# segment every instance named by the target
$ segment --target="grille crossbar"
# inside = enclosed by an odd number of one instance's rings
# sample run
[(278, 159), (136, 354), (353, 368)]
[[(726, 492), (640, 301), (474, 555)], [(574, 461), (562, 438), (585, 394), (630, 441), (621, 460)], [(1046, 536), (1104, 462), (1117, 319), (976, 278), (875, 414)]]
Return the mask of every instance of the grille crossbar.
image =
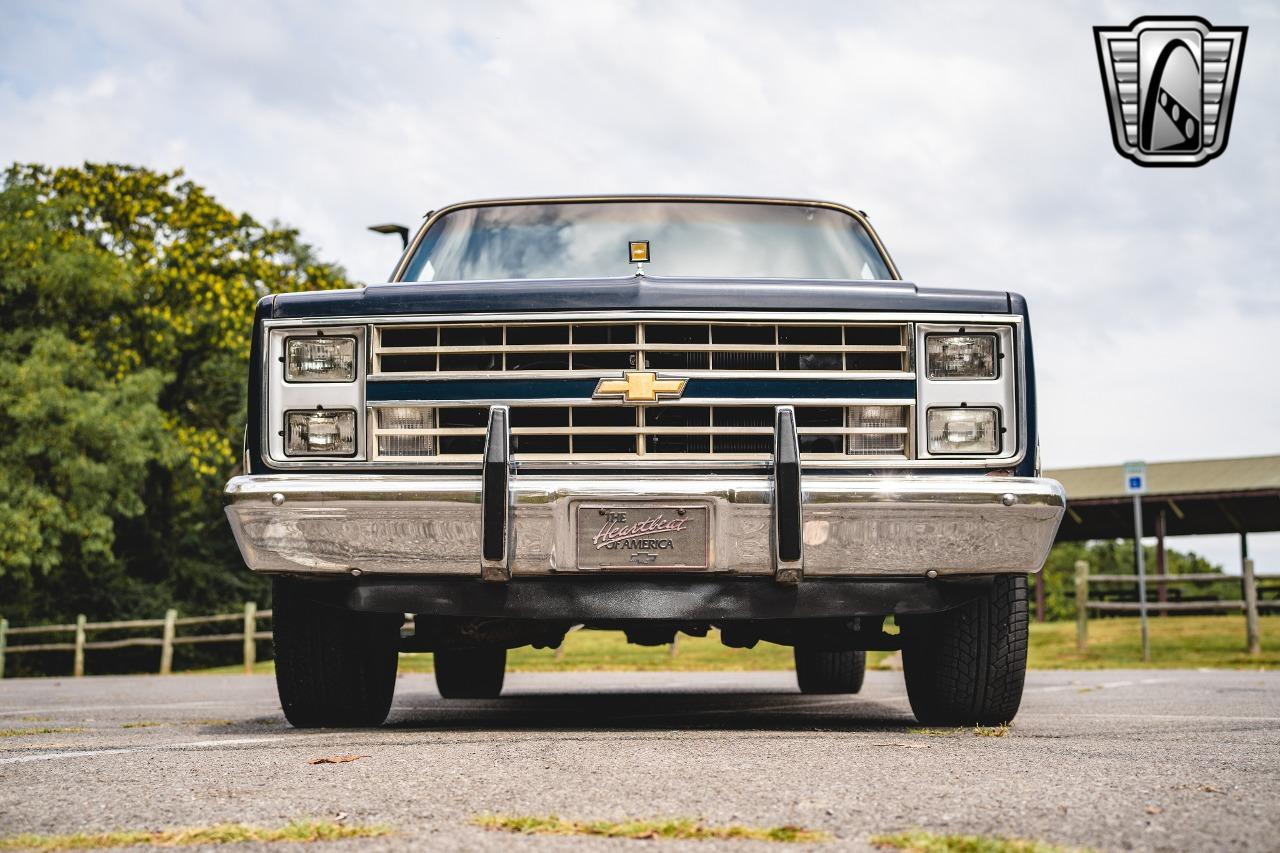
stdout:
[[(731, 405), (650, 407), (620, 406), (515, 406), (511, 406), (511, 449), (514, 458), (688, 458), (692, 456), (756, 460), (768, 459), (773, 449), (772, 407)], [(375, 406), (369, 422), (375, 458), (412, 462), (476, 461), (483, 449), (487, 408), (475, 406)], [(906, 458), (910, 444), (910, 405), (816, 406), (797, 405), (796, 414), (802, 454), (807, 459), (862, 457)]]
[(381, 326), (374, 331), (372, 375), (429, 374), (571, 374), (636, 369), (698, 371), (801, 371), (842, 375), (849, 373), (908, 373), (911, 369), (908, 323), (786, 323), (673, 321), (651, 322), (594, 322), (568, 323), (475, 323)]

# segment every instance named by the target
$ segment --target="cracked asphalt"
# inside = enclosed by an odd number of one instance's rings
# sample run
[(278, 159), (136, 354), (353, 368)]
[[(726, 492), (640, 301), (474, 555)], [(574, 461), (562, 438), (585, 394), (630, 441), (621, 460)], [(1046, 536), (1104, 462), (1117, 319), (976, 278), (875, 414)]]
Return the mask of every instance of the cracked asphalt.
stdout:
[[(295, 731), (283, 721), (271, 677), (191, 675), (14, 680), (0, 682), (0, 729), (52, 729), (48, 733), (0, 736), (0, 835), (192, 826), (239, 821), (272, 826), (305, 816), (389, 825), (391, 837), (329, 843), (324, 849), (401, 850), (715, 850), (796, 849), (757, 842), (665, 842), (505, 835), (473, 827), (472, 817), (490, 812), (586, 819), (697, 817), (712, 823), (798, 824), (833, 836), (816, 850), (869, 850), (868, 836), (909, 828), (1036, 839), (1108, 850), (1280, 850), (1280, 674), (1272, 672), (1182, 671), (1031, 672), (1021, 713), (1004, 737), (978, 736), (972, 729), (914, 732), (900, 672), (873, 672), (857, 697), (801, 697), (790, 673), (509, 673), (504, 698), (491, 701), (444, 701), (429, 676), (403, 675), (389, 722), (378, 730)], [(316, 757), (364, 755), (349, 763), (311, 765)]]

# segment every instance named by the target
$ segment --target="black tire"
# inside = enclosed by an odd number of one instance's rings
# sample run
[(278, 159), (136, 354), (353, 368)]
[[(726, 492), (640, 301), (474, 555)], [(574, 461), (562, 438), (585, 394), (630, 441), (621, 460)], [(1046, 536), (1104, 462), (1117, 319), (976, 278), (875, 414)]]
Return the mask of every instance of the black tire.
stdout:
[(395, 687), (402, 616), (356, 612), (316, 602), (307, 596), (304, 583), (279, 577), (273, 581), (273, 630), (276, 682), (285, 717), (294, 727), (369, 727), (381, 725), (389, 713)]
[(1025, 576), (997, 576), (988, 595), (946, 612), (904, 620), (903, 668), (910, 703), (917, 720), (926, 725), (997, 725), (1011, 722), (1019, 707), (1025, 679), (1028, 636), (1027, 581)]
[(442, 697), (448, 699), (480, 699), (495, 698), (500, 695), (504, 680), (507, 651), (504, 647), (459, 650), (439, 650), (434, 653), (434, 668), (436, 684)]
[(794, 650), (796, 675), (800, 691), (804, 694), (857, 694), (861, 688), (865, 677), (866, 652), (861, 650), (847, 651), (828, 651), (797, 646)]

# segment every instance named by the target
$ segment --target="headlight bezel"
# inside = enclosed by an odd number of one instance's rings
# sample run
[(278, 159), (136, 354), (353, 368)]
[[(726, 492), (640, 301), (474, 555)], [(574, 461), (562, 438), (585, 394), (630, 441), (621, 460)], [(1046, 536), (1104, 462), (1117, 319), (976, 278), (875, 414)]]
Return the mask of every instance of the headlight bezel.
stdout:
[[(946, 382), (961, 381), (967, 382), (980, 381), (998, 381), (1002, 378), (1001, 364), (1003, 360), (1000, 345), (999, 335), (991, 331), (968, 332), (963, 330), (954, 332), (931, 332), (923, 335), (924, 347), (925, 376), (930, 381)], [(930, 350), (930, 344), (937, 341), (964, 338), (979, 339), (989, 341), (991, 350), (990, 357), (990, 374), (957, 374), (935, 373), (933, 354)]]
[[(309, 409), (289, 409), (284, 412), (282, 449), (286, 457), (297, 460), (314, 459), (351, 459), (357, 456), (360, 446), (360, 419), (356, 410), (351, 408), (329, 408), (318, 407)], [(293, 448), (293, 421), (294, 417), (314, 418), (318, 416), (324, 417), (333, 416), (339, 421), (338, 428), (340, 434), (341, 428), (341, 419), (345, 416), (350, 416), (350, 449), (339, 451), (316, 451), (304, 450), (299, 452)]]
[[(932, 457), (998, 457), (1003, 450), (1005, 428), (1002, 423), (1002, 412), (999, 406), (942, 405), (929, 407), (925, 413), (925, 429), (924, 442), (927, 453)], [(966, 414), (989, 413), (991, 417), (990, 435), (993, 441), (992, 448), (983, 447), (969, 450), (939, 449), (934, 446), (934, 416), (945, 413), (959, 413)]]
[[(343, 334), (317, 335), (296, 334), (284, 336), (283, 341), (282, 352), (284, 382), (293, 385), (315, 384), (334, 385), (354, 383), (359, 375), (360, 346), (356, 336)], [(300, 378), (291, 372), (295, 364), (294, 353), (295, 344), (300, 345), (327, 343), (333, 342), (347, 345), (350, 349), (346, 364), (348, 375), (344, 378), (324, 378), (306, 377)]]

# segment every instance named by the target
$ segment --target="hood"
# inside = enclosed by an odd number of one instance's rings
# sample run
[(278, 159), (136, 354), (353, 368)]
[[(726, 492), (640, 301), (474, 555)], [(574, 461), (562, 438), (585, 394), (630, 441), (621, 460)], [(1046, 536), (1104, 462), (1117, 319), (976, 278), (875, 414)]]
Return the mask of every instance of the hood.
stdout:
[(987, 291), (919, 288), (911, 282), (755, 279), (725, 279), (631, 276), (622, 278), (401, 283), (381, 284), (353, 290), (279, 294), (273, 299), (273, 318), (362, 317), (465, 313), (573, 312), (602, 310), (839, 311), (1010, 313), (1009, 295), (1002, 291)]

